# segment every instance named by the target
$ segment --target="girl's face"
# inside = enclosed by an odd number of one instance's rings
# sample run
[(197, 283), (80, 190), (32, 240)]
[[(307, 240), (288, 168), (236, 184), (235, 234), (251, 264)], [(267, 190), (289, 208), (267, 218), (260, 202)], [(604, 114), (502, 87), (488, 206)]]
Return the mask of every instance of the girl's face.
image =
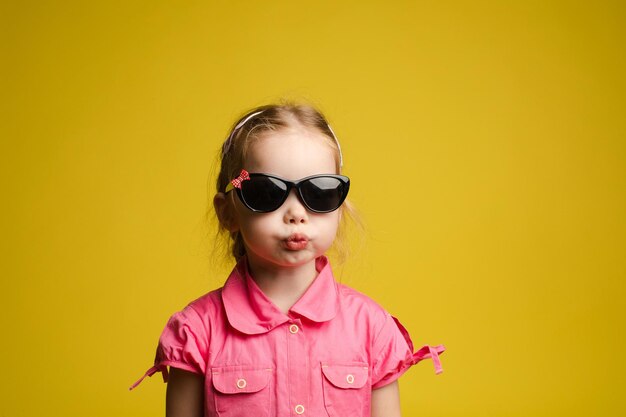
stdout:
[[(250, 210), (241, 202), (234, 192), (230, 193), (234, 207), (234, 230), (238, 230), (242, 236), (250, 265), (266, 269), (271, 269), (302, 266), (309, 263), (314, 264), (315, 259), (325, 253), (335, 239), (340, 217), (340, 209), (327, 213), (309, 212), (299, 199), (296, 190), (292, 189), (285, 202), (277, 210), (267, 213), (257, 213)], [(336, 165), (334, 151), (328, 144), (328, 139), (316, 132), (300, 128), (268, 133), (250, 145), (243, 167), (247, 172), (272, 174), (292, 181), (316, 174), (336, 174)]]

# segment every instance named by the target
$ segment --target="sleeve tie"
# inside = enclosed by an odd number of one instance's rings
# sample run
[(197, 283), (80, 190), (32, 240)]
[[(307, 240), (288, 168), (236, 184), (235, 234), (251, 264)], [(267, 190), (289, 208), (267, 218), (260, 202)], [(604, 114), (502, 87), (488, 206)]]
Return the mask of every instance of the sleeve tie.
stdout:
[(167, 382), (168, 378), (168, 371), (167, 366), (161, 365), (155, 365), (146, 371), (146, 373), (138, 380), (133, 384), (130, 386), (129, 390), (132, 390), (138, 386), (146, 377), (150, 377), (157, 372), (162, 372), (162, 374), (164, 382)]
[[(445, 346), (441, 345), (435, 346), (425, 345), (412, 355), (411, 366), (425, 359), (431, 358), (433, 362), (436, 374), (441, 374), (443, 371), (439, 355), (445, 351)], [(401, 333), (405, 338), (412, 353), (413, 351), (413, 343), (408, 332), (400, 322), (398, 319), (392, 316)]]
[(445, 351), (444, 345), (440, 345), (436, 346), (425, 345), (413, 354), (413, 364), (416, 364), (421, 361), (425, 359), (431, 358), (433, 362), (436, 374), (439, 374), (443, 372), (443, 370), (439, 356), (439, 354)]

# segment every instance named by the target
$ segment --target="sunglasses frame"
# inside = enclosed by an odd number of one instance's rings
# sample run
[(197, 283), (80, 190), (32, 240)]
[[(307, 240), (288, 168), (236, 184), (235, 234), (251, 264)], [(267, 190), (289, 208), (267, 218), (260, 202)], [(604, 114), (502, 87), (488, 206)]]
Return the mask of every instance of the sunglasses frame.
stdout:
[[(305, 177), (295, 181), (291, 181), (275, 175), (262, 173), (246, 173), (250, 178), (255, 177), (265, 177), (278, 180), (286, 185), (287, 189), (279, 204), (273, 210), (261, 210), (251, 207), (246, 201), (242, 193), (241, 185), (237, 187), (229, 183), (225, 191), (226, 194), (233, 189), (235, 189), (240, 201), (251, 211), (259, 213), (266, 213), (274, 211), (281, 207), (288, 197), (292, 189), (295, 188), (299, 199), (308, 210), (315, 213), (329, 213), (338, 209), (344, 202), (348, 194), (350, 186), (350, 180), (348, 176), (333, 174), (319, 174)], [(331, 178), (338, 179), (346, 189), (336, 208), (322, 211), (313, 209), (308, 205), (303, 196), (299, 185), (314, 178)], [(242, 183), (248, 179), (246, 179), (240, 182)]]

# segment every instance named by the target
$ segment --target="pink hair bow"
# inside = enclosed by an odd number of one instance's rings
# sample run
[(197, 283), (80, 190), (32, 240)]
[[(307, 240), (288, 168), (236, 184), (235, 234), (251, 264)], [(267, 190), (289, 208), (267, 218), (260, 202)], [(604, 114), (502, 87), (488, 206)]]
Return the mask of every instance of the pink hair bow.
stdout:
[(239, 176), (231, 181), (231, 185), (232, 184), (234, 188), (241, 188), (241, 183), (246, 180), (250, 179), (249, 173), (244, 169), (243, 168)]

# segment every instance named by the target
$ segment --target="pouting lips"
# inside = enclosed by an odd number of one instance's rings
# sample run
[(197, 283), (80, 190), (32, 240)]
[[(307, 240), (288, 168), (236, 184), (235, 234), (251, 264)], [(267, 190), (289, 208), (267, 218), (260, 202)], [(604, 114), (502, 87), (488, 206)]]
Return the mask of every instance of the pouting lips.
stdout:
[(301, 250), (307, 247), (309, 240), (307, 236), (302, 234), (293, 234), (283, 241), (285, 246), (288, 250)]

